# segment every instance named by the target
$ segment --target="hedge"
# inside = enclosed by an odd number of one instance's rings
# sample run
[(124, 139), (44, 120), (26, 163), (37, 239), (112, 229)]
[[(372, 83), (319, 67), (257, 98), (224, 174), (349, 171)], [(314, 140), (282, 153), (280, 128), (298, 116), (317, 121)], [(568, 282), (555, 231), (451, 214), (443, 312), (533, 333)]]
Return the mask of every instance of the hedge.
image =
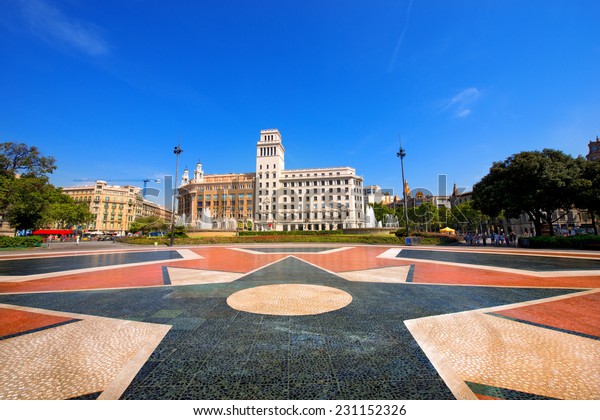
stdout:
[[(459, 242), (458, 236), (438, 233), (428, 232), (412, 232), (408, 237), (416, 237), (420, 238), (420, 244), (425, 245), (442, 245), (451, 244)], [(403, 239), (405, 236), (405, 229), (400, 229), (395, 233), (398, 238)]]
[(340, 235), (340, 230), (322, 230), (318, 231), (304, 230), (282, 231), (276, 231), (239, 231), (239, 236), (321, 236)]
[(519, 242), (521, 246), (530, 248), (563, 249), (577, 249), (600, 250), (600, 235), (576, 235), (574, 236), (545, 236), (522, 238), (521, 237)]
[[(384, 236), (378, 235), (352, 235), (334, 234), (324, 235), (310, 234), (306, 235), (290, 234), (281, 234), (282, 232), (278, 232), (278, 234), (260, 235), (242, 235), (235, 237), (207, 237), (185, 238), (175, 238), (174, 244), (179, 245), (225, 244), (248, 243), (353, 243), (376, 244), (392, 244), (397, 245), (401, 243), (399, 239), (393, 235)], [(167, 245), (169, 242), (165, 240), (161, 241), (151, 238), (121, 238), (122, 242), (139, 245), (151, 245), (157, 242), (161, 245)]]
[(41, 237), (35, 236), (20, 237), (16, 237), (0, 236), (0, 248), (26, 248), (37, 247), (41, 246), (42, 242)]

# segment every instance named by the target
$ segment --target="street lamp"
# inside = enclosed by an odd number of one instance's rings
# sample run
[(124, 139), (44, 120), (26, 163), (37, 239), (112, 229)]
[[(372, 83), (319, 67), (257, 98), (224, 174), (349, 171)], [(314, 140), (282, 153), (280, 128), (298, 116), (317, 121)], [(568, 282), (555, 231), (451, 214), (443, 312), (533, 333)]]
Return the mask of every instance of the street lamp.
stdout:
[(176, 162), (175, 185), (175, 190), (173, 196), (172, 218), (171, 223), (171, 232), (169, 246), (174, 246), (175, 217), (176, 208), (175, 210), (176, 198), (178, 194), (177, 179), (178, 181), (178, 174), (179, 156), (183, 151), (178, 143), (178, 145), (174, 147), (174, 153), (176, 156)]
[(407, 154), (400, 144), (400, 148), (397, 153), (397, 157), (399, 157), (401, 161), (402, 177), (403, 197), (406, 228), (406, 235), (409, 236), (409, 224), (407, 204), (407, 196), (405, 179), (404, 170), (403, 159)]

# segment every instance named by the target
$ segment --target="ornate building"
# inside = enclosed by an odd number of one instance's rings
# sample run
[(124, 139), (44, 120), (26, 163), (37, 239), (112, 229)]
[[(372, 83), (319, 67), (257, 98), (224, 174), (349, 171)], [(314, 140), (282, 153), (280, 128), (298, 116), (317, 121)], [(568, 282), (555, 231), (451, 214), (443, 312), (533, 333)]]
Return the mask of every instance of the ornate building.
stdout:
[(131, 223), (138, 217), (149, 216), (159, 216), (168, 224), (172, 216), (172, 212), (154, 203), (143, 198), (139, 187), (109, 185), (104, 181), (96, 181), (95, 185), (66, 187), (62, 189), (63, 193), (72, 197), (77, 202), (84, 202), (88, 204), (91, 212), (97, 218), (87, 226), (88, 230), (120, 235), (127, 234)]
[(285, 170), (285, 150), (282, 144), (281, 135), (277, 129), (261, 130), (257, 145), (256, 166), (256, 194), (255, 225), (258, 230), (328, 230), (364, 227), (363, 178), (356, 175), (355, 168), (345, 167), (337, 167), (289, 170)]
[(588, 155), (586, 157), (587, 160), (590, 161), (600, 160), (600, 139), (597, 135), (595, 141), (590, 141), (588, 145), (589, 151)]
[(239, 228), (251, 228), (257, 230), (327, 230), (364, 227), (363, 179), (350, 167), (285, 170), (285, 152), (280, 133), (277, 129), (261, 130), (256, 149), (256, 173), (205, 175), (202, 170), (202, 165), (198, 165), (191, 180), (188, 171), (184, 172), (178, 192), (178, 215), (189, 227), (226, 229)]
[(254, 211), (254, 193), (255, 173), (210, 175), (205, 175), (202, 169), (202, 165), (198, 163), (192, 179), (189, 179), (189, 172), (186, 168), (183, 174), (181, 184), (179, 188), (178, 213), (179, 218), (189, 227), (200, 229), (204, 228), (213, 229), (233, 229), (245, 227), (251, 227)]

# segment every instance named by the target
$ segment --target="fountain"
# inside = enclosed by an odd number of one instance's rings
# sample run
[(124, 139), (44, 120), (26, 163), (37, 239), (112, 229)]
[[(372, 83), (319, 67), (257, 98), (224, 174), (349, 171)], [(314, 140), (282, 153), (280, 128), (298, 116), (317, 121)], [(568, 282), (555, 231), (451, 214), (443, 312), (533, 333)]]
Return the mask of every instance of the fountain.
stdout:
[(377, 227), (377, 222), (375, 216), (374, 210), (371, 206), (367, 206), (365, 218), (365, 227), (368, 228), (373, 228)]
[(196, 225), (197, 229), (213, 229), (213, 225), (212, 218), (210, 214), (210, 208), (206, 207), (203, 211), (199, 219), (197, 220)]
[(185, 226), (186, 218), (185, 212), (181, 215), (176, 216), (175, 225), (179, 227), (181, 226)]
[(350, 223), (344, 223), (344, 233), (350, 234), (373, 235), (383, 235), (392, 234), (397, 230), (399, 225), (397, 217), (392, 214), (384, 216), (384, 222), (376, 220), (374, 208), (368, 205), (367, 205), (365, 209), (364, 219), (358, 220), (356, 224), (360, 227), (353, 228), (349, 228)]
[(399, 224), (398, 217), (394, 214), (387, 214), (385, 217), (385, 227), (388, 228), (399, 228)]
[(225, 219), (225, 229), (228, 230), (236, 230), (237, 228), (237, 221), (235, 218), (231, 217), (232, 218)]

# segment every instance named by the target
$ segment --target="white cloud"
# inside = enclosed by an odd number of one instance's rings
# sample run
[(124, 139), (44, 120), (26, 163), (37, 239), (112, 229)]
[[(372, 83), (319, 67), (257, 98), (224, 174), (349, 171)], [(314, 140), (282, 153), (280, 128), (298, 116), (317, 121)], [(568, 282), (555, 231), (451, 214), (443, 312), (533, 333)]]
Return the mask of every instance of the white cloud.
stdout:
[(109, 53), (109, 48), (106, 42), (100, 34), (99, 28), (92, 24), (72, 19), (65, 15), (62, 11), (43, 0), (21, 0), (20, 5), (21, 11), (31, 30), (39, 37), (45, 41), (54, 44), (58, 43), (58, 46), (67, 46), (75, 49), (88, 55), (95, 56), (105, 55)]
[(478, 89), (474, 87), (469, 88), (465, 89), (457, 94), (449, 100), (448, 99), (443, 107), (443, 111), (449, 111), (453, 113), (455, 117), (460, 118), (465, 118), (472, 113), (472, 105), (481, 97), (481, 93)]
[(408, 4), (405, 21), (402, 31), (397, 42), (396, 47), (393, 53), (391, 58), (390, 63), (388, 70), (391, 71), (394, 67), (398, 57), (400, 49), (407, 31), (410, 20), (410, 16), (413, 3), (414, 0), (410, 0)]
[(464, 118), (471, 114), (472, 111), (469, 109), (464, 109), (455, 112), (455, 116), (459, 118)]
[(479, 98), (481, 92), (477, 88), (473, 87), (465, 89), (456, 95), (450, 100), (451, 104), (465, 104), (473, 101)]

